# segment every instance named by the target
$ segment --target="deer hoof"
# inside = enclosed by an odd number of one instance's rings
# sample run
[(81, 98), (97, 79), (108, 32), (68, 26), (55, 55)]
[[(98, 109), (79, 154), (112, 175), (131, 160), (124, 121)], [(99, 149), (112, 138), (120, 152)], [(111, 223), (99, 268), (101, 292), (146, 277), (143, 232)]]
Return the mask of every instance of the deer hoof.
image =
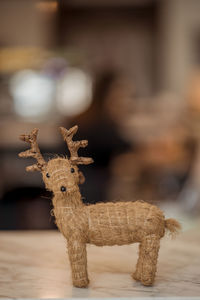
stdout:
[(140, 274), (136, 271), (132, 274), (132, 278), (137, 281), (140, 281), (141, 279), (141, 278)]
[(151, 278), (147, 279), (141, 279), (141, 283), (145, 286), (152, 286), (154, 282), (155, 281)]
[(86, 288), (88, 286), (89, 282), (89, 280), (87, 279), (81, 279), (79, 280), (74, 280), (73, 283), (74, 288), (75, 287), (82, 288)]

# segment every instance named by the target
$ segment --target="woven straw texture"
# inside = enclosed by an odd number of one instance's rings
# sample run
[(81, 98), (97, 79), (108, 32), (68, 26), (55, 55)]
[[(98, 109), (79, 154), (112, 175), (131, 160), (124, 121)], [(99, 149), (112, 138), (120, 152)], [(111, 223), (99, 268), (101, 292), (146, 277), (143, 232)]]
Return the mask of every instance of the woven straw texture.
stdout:
[(79, 190), (79, 184), (84, 182), (84, 176), (78, 169), (78, 164), (87, 164), (92, 162), (92, 158), (83, 157), (79, 157), (77, 153), (78, 149), (87, 145), (87, 141), (79, 141), (75, 142), (71, 139), (79, 127), (75, 126), (68, 130), (62, 127), (60, 129), (62, 135), (68, 146), (71, 155), (70, 158), (64, 158), (58, 157), (45, 162), (39, 150), (37, 143), (37, 136), (38, 130), (34, 129), (30, 135), (23, 135), (19, 137), (24, 141), (30, 143), (31, 149), (19, 154), (20, 157), (33, 157), (37, 160), (37, 164), (28, 167), (26, 171), (33, 171), (37, 170), (41, 171), (46, 188), (53, 191), (53, 211), (57, 226), (66, 239), (69, 258), (71, 266), (73, 285), (77, 287), (87, 287), (89, 282), (87, 270), (87, 260), (86, 245), (91, 244), (102, 246), (122, 245), (134, 243), (139, 243), (139, 256), (135, 271), (131, 276), (136, 280), (140, 281), (145, 285), (152, 285), (154, 281), (156, 272), (158, 255), (160, 244), (160, 240), (164, 235), (167, 228), (173, 234), (177, 233), (180, 228), (180, 224), (176, 220), (172, 219), (165, 220), (163, 212), (157, 207), (140, 200), (135, 202), (100, 203), (91, 205), (84, 205), (81, 199), (82, 198)]

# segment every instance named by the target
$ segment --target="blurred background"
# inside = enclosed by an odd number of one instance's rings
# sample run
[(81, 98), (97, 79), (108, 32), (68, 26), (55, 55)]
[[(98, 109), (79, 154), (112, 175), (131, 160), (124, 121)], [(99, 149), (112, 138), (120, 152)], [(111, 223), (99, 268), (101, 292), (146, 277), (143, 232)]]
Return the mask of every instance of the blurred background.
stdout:
[(18, 153), (29, 147), (18, 139), (20, 134), (29, 132), (36, 127), (40, 129), (38, 141), (41, 151), (47, 160), (57, 154), (66, 154), (67, 150), (58, 130), (59, 126), (69, 127), (76, 124), (80, 126), (76, 139), (89, 139), (89, 145), (81, 154), (94, 157), (94, 164), (81, 168), (87, 181), (80, 187), (85, 203), (94, 203), (102, 201), (124, 201), (142, 199), (160, 206), (170, 216), (178, 216), (180, 221), (185, 219), (196, 220), (200, 214), (200, 31), (200, 0), (92, 0), (0, 0), (0, 182), (0, 229), (48, 229), (55, 228), (54, 221), (50, 214), (51, 206), (51, 193), (46, 193), (40, 173), (27, 173), (24, 168), (31, 164), (32, 160), (18, 158)]

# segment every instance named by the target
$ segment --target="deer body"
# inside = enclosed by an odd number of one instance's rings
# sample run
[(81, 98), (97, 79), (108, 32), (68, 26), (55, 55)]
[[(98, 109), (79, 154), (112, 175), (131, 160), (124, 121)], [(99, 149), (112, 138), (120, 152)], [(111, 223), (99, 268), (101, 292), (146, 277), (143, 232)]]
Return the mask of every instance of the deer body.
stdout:
[[(73, 231), (77, 231), (77, 235), (80, 235), (83, 239), (85, 243), (93, 244), (97, 246), (103, 246), (124, 245), (139, 242), (146, 236), (156, 233), (160, 238), (164, 236), (165, 230), (165, 221), (163, 213), (155, 206), (141, 201), (137, 201), (135, 202), (101, 203), (93, 205), (86, 205), (75, 208), (54, 206), (54, 214), (56, 218), (58, 228), (67, 239), (70, 234), (70, 229), (73, 228)], [(141, 225), (141, 220), (145, 217), (146, 221)], [(159, 226), (159, 232), (157, 231)]]
[(71, 158), (64, 158), (58, 157), (46, 163), (43, 158), (36, 142), (38, 129), (34, 129), (30, 135), (21, 135), (21, 139), (31, 144), (31, 149), (19, 154), (22, 158), (31, 156), (37, 159), (37, 164), (27, 167), (27, 171), (32, 171), (37, 170), (41, 171), (46, 188), (52, 191), (54, 195), (53, 199), (54, 213), (57, 225), (60, 231), (66, 238), (69, 258), (71, 266), (73, 285), (77, 287), (86, 287), (89, 283), (87, 271), (87, 261), (86, 244), (92, 244), (99, 246), (103, 246), (122, 245), (134, 243), (140, 243), (138, 260), (136, 270), (132, 275), (135, 280), (139, 280), (145, 285), (152, 285), (155, 277), (158, 254), (160, 243), (160, 239), (164, 236), (166, 228), (175, 233), (180, 227), (179, 223), (175, 220), (171, 219), (165, 220), (163, 213), (159, 208), (143, 201), (130, 202), (102, 203), (90, 205), (84, 205), (81, 199), (79, 184), (84, 182), (84, 176), (78, 169), (77, 165), (81, 163), (86, 164), (91, 163), (92, 159), (84, 157), (79, 157), (77, 153), (79, 147), (86, 147), (87, 141), (79, 141), (75, 142), (71, 139), (79, 127), (75, 126), (68, 130), (61, 127), (61, 132), (65, 141), (66, 141), (71, 154)]
[[(144, 236), (147, 235), (156, 233), (160, 237), (164, 236), (164, 231), (165, 227), (164, 222), (164, 217), (161, 211), (157, 207), (141, 201), (134, 202), (129, 202), (107, 203), (101, 203), (94, 205), (86, 206), (85, 209), (87, 212), (87, 216), (89, 224), (89, 243), (94, 244), (98, 246), (103, 246), (122, 245), (129, 244), (137, 242), (141, 242)], [(145, 217), (146, 222), (141, 223), (141, 218), (143, 221)], [(158, 224), (159, 226), (159, 233), (158, 230)]]

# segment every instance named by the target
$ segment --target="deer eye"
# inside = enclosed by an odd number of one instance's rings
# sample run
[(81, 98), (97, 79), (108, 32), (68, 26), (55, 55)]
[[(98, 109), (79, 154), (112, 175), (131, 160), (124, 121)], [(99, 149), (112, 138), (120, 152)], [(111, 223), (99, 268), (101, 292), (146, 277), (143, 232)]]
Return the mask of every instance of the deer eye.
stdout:
[(71, 168), (71, 173), (74, 173), (75, 171), (75, 169), (73, 168)]
[(46, 173), (46, 177), (49, 178), (50, 178), (50, 177), (49, 173)]

